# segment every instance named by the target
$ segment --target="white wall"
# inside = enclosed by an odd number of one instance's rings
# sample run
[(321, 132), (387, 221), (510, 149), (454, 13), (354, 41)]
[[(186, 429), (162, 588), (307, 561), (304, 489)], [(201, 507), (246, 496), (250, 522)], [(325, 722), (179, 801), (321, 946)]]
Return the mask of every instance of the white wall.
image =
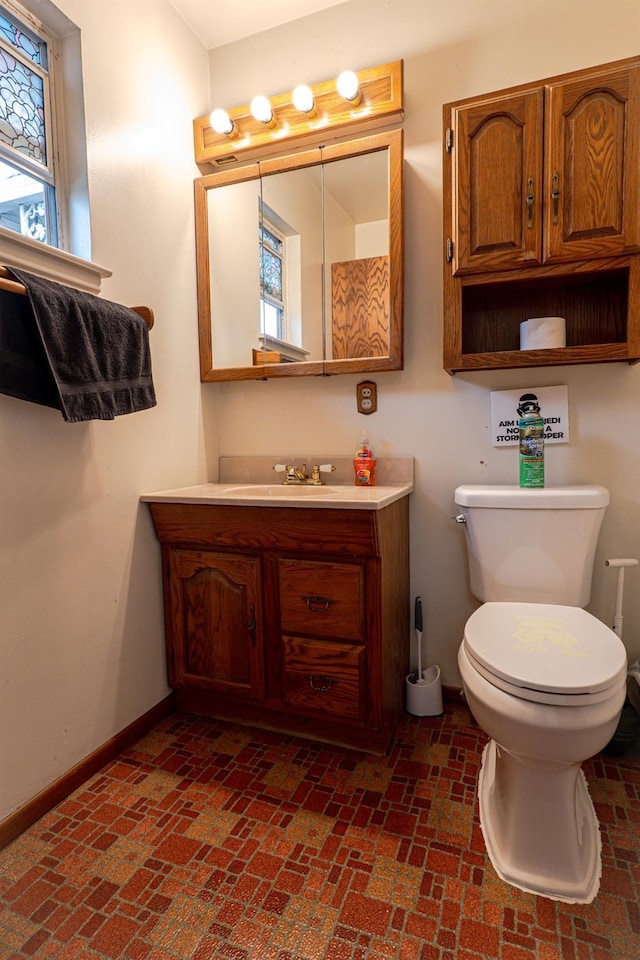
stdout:
[[(315, 83), (337, 75), (344, 68), (360, 69), (402, 58), (405, 66), (406, 256), (405, 370), (378, 375), (378, 412), (366, 420), (356, 412), (355, 391), (358, 376), (211, 385), (204, 389), (207, 420), (219, 425), (221, 451), (227, 455), (271, 452), (349, 454), (355, 446), (366, 422), (377, 455), (412, 454), (416, 459), (416, 491), (412, 496), (411, 589), (423, 597), (428, 661), (441, 663), (445, 684), (459, 683), (455, 657), (464, 622), (475, 603), (468, 593), (462, 529), (451, 522), (454, 487), (460, 482), (518, 482), (517, 450), (497, 450), (490, 445), (489, 392), (493, 389), (511, 389), (568, 383), (572, 444), (551, 446), (546, 454), (548, 483), (595, 481), (610, 487), (612, 498), (600, 541), (591, 610), (608, 622), (613, 612), (615, 585), (613, 572), (603, 567), (604, 556), (640, 554), (638, 419), (640, 412), (640, 367), (623, 364), (471, 373), (450, 378), (442, 369), (442, 242), (441, 131), (443, 103), (640, 53), (640, 5), (634, 0), (470, 0), (352, 0), (324, 12), (212, 51), (212, 107), (246, 104), (255, 93), (280, 94), (302, 82)], [(624, 638), (632, 657), (640, 657), (640, 570), (627, 573)]]
[[(208, 108), (208, 56), (167, 1), (59, 0), (60, 8), (81, 28), (94, 260), (114, 271), (103, 287), (104, 296), (128, 304), (149, 304), (156, 314), (151, 344), (158, 407), (109, 422), (66, 424), (58, 412), (0, 395), (0, 611), (0, 820), (166, 696), (159, 552), (146, 507), (138, 504), (139, 493), (207, 478), (198, 371), (192, 183), (199, 170), (194, 165), (191, 120)], [(217, 449), (212, 430), (207, 439)]]

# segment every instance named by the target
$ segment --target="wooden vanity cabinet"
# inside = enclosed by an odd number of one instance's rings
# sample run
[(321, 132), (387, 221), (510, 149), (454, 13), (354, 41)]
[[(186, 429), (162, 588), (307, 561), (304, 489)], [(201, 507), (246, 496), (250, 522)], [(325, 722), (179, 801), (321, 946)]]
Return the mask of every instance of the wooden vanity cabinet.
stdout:
[(265, 507), (150, 502), (149, 506), (162, 548), (168, 675), (179, 709), (261, 726), (380, 753), (387, 749), (403, 705), (404, 679), (408, 668), (409, 610), (408, 497), (379, 510)]
[[(637, 257), (640, 251), (640, 56), (444, 106), (444, 367), (450, 371), (501, 366), (526, 366), (638, 359), (640, 351)], [(519, 325), (522, 320), (545, 315), (564, 316), (567, 321), (567, 347), (538, 351), (519, 351)], [(583, 280), (588, 286), (590, 296), (580, 296)]]

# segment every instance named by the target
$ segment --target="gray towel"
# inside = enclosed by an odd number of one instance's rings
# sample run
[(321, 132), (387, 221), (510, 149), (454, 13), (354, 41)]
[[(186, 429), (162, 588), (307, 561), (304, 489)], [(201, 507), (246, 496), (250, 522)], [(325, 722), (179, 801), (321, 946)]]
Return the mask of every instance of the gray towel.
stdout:
[[(68, 423), (94, 419), (110, 420), (117, 416), (155, 407), (156, 401), (152, 378), (148, 327), (142, 318), (127, 307), (35, 276), (11, 267), (11, 272), (27, 289), (31, 310), (26, 309), (27, 299), (7, 293), (2, 297), (2, 323), (0, 327), (0, 392), (57, 408)], [(9, 297), (18, 302), (10, 308), (16, 322), (24, 321), (24, 336), (14, 332), (18, 340), (12, 344), (8, 332), (9, 317), (4, 316)], [(5, 353), (7, 342), (17, 349)]]
[(27, 298), (10, 292), (0, 290), (0, 393), (59, 409), (58, 391), (50, 370), (36, 326), (32, 308)]

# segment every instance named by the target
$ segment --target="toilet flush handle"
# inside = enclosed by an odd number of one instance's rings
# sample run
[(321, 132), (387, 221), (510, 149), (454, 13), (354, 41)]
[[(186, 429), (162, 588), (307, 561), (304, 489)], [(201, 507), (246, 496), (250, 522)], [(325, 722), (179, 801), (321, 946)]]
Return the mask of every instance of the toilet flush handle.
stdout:
[(461, 523), (462, 524), (467, 523), (467, 519), (466, 515), (462, 513), (456, 516), (449, 518), (453, 520), (457, 523)]

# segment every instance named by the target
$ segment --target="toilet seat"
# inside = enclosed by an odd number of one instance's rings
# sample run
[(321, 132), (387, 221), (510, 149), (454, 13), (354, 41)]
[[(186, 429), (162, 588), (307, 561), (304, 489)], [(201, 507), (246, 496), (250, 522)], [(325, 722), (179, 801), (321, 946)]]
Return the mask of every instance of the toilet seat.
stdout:
[(560, 706), (576, 706), (603, 701), (614, 695), (626, 683), (627, 663), (626, 651), (619, 637), (609, 628), (581, 608), (560, 605), (514, 602), (487, 602), (473, 613), (465, 626), (463, 647), (474, 668), (493, 685), (521, 699)]

